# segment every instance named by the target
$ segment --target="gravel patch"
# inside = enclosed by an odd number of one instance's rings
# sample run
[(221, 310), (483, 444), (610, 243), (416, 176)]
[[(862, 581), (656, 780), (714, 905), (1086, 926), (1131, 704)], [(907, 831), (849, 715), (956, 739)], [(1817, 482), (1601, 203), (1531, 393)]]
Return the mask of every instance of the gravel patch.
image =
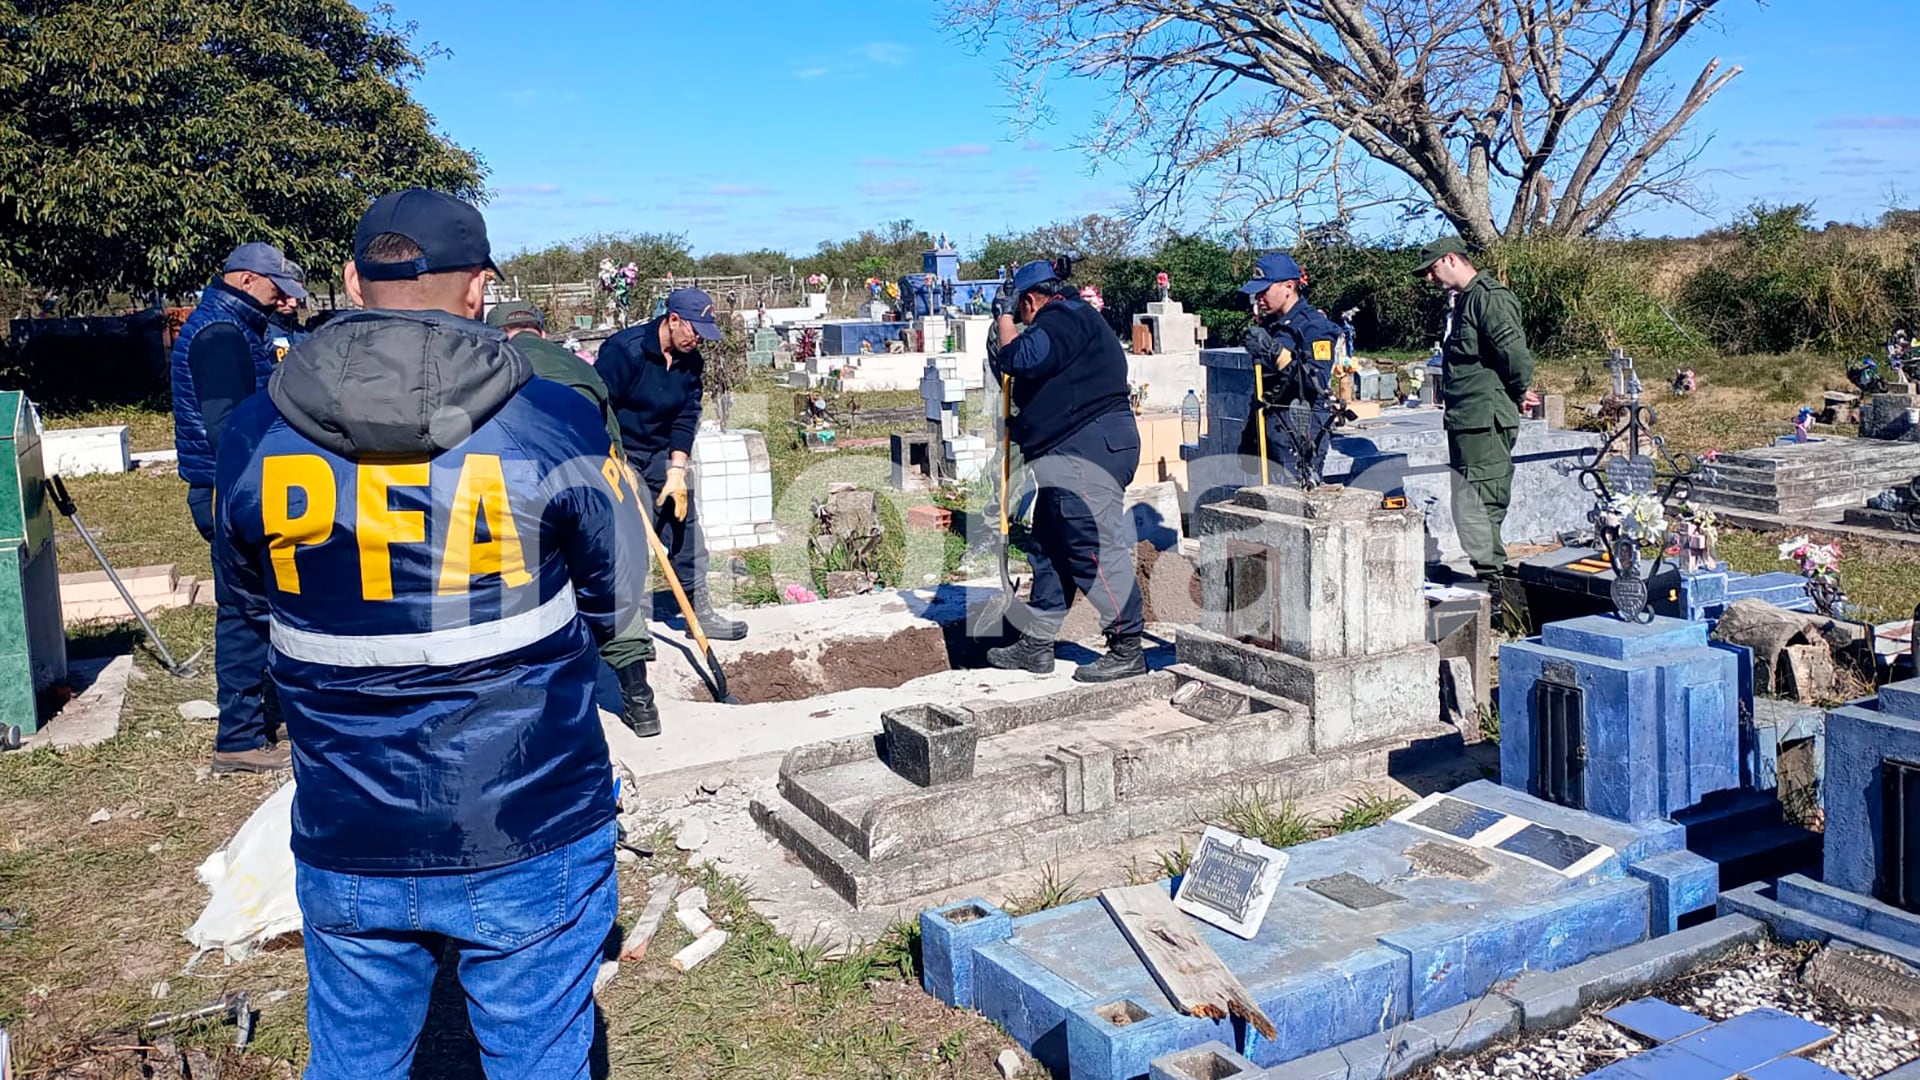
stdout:
[[(1856, 1080), (1870, 1080), (1920, 1056), (1920, 1032), (1813, 992), (1801, 982), (1800, 973), (1815, 947), (1769, 944), (1740, 952), (1718, 963), (1635, 997), (1655, 996), (1716, 1022), (1761, 1007), (1772, 1007), (1836, 1030), (1837, 1039), (1809, 1057), (1816, 1062)], [(1470, 1059), (1439, 1063), (1415, 1075), (1430, 1080), (1574, 1080), (1650, 1046), (1600, 1017), (1610, 1002), (1565, 1029), (1504, 1045)]]

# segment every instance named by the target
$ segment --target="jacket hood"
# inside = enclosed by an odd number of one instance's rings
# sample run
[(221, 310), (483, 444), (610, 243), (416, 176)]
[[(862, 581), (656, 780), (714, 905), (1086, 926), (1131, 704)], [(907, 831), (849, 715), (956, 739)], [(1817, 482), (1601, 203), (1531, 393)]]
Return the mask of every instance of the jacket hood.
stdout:
[(332, 319), (291, 351), (268, 382), (268, 395), (291, 426), (308, 439), (348, 459), (434, 456), (459, 444), (503, 407), (532, 376), (530, 365), (497, 328), (444, 312), (365, 310)]

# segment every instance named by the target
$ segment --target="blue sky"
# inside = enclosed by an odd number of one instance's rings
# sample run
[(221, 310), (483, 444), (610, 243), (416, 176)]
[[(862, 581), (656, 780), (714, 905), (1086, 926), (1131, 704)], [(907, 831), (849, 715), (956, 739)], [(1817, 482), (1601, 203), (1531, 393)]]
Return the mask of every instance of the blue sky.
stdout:
[[(657, 0), (552, 0), (540, 5), (479, 0), (397, 0), (399, 18), (418, 23), (420, 39), (452, 51), (432, 61), (414, 91), (450, 136), (484, 156), (496, 194), (486, 211), (497, 249), (507, 252), (604, 230), (684, 233), (697, 252), (768, 247), (806, 254), (823, 240), (904, 216), (969, 248), (987, 235), (1119, 206), (1134, 174), (1125, 164), (1096, 163), (1072, 147), (1100, 109), (1101, 87), (1071, 81), (1054, 89), (1052, 124), (1029, 131), (1013, 115), (992, 54), (977, 55), (938, 27), (942, 4), (913, 0), (852, 4), (733, 0), (724, 4), (670, 4)], [(1674, 79), (1687, 81), (1715, 54), (1745, 71), (1709, 105), (1696, 126), (1715, 212), (1706, 218), (1676, 207), (1641, 212), (1626, 224), (1647, 234), (1690, 234), (1729, 218), (1750, 202), (1812, 201), (1818, 220), (1866, 220), (1894, 201), (1920, 204), (1920, 104), (1911, 88), (1911, 57), (1920, 45), (1920, 1), (1889, 0), (1723, 0), (1720, 27), (1700, 33), (1669, 61)]]

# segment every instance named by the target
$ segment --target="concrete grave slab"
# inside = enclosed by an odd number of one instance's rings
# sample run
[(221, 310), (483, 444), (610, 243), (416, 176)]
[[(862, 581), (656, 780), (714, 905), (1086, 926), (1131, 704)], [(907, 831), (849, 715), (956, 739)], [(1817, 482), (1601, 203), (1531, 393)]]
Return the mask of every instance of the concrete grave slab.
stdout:
[[(1244, 1045), (1230, 1025), (1177, 1015), (1097, 902), (1081, 902), (1012, 921), (1008, 938), (976, 948), (973, 994), (977, 1009), (1001, 1024), (1049, 1068), (1078, 1077), (1135, 1077), (1163, 1055), (1219, 1040), (1259, 1067), (1274, 1066), (1471, 1002), (1524, 971), (1555, 971), (1647, 938), (1648, 887), (1625, 872), (1622, 849), (1638, 857), (1673, 849), (1679, 838), (1672, 825), (1627, 826), (1478, 783), (1461, 790), (1463, 800), (1483, 793), (1501, 801), (1497, 811), (1561, 829), (1613, 851), (1577, 880), (1491, 847), (1479, 850), (1489, 869), (1474, 881), (1423, 872), (1405, 852), (1423, 843), (1464, 846), (1399, 821), (1291, 848), (1288, 873), (1257, 936), (1247, 942), (1205, 925), (1199, 932), (1281, 1028), (1279, 1041)], [(1325, 881), (1341, 874), (1390, 890), (1405, 900), (1357, 907), (1325, 894)]]

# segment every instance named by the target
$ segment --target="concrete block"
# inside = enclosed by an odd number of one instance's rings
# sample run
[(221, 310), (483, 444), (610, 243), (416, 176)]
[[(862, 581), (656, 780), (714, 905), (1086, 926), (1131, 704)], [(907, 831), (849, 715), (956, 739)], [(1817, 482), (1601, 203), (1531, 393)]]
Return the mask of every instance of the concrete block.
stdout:
[(1672, 933), (1679, 928), (1679, 921), (1683, 916), (1714, 906), (1718, 895), (1719, 865), (1688, 850), (1667, 853), (1630, 865), (1627, 872), (1650, 885), (1650, 931), (1656, 936)]
[(46, 474), (67, 477), (128, 472), (132, 468), (129, 429), (125, 424), (71, 429), (45, 429), (40, 437), (42, 462)]
[(1008, 938), (1012, 933), (1012, 919), (1007, 912), (977, 897), (960, 903), (925, 911), (920, 916), (923, 989), (952, 1008), (971, 1008), (974, 1002), (973, 969), (975, 952), (982, 946)]
[(1746, 916), (1766, 924), (1777, 938), (1787, 941), (1812, 941), (1823, 944), (1836, 941), (1880, 952), (1920, 967), (1920, 951), (1901, 941), (1879, 935), (1860, 927), (1782, 903), (1771, 894), (1763, 882), (1757, 882), (1722, 894), (1717, 907), (1723, 921), (1730, 915)]
[(1163, 995), (1154, 994), (1148, 1002), (1125, 998), (1087, 1003), (1066, 1011), (1066, 1039), (1073, 1080), (1132, 1080), (1147, 1073), (1153, 1060), (1199, 1042), (1232, 1039), (1232, 1023), (1185, 1016), (1171, 1008)]
[(1869, 896), (1849, 892), (1797, 874), (1784, 876), (1775, 884), (1774, 895), (1778, 902), (1897, 941), (1914, 949), (1920, 949), (1920, 916), (1881, 902)]
[(1437, 1056), (1467, 1055), (1519, 1033), (1521, 1019), (1520, 1009), (1512, 1002), (1494, 991), (1478, 998), (1413, 1020), (1409, 1027), (1420, 1031), (1433, 1041)]
[(1648, 938), (1648, 886), (1637, 880), (1617, 880), (1596, 887), (1486, 914), (1486, 918), (1452, 925), (1428, 923), (1380, 936), (1381, 943), (1408, 953), (1411, 973), (1411, 1013), (1418, 1017), (1471, 1001), (1529, 968), (1558, 970)]
[(1153, 1060), (1149, 1065), (1148, 1080), (1270, 1080), (1267, 1074), (1222, 1042), (1207, 1042), (1193, 1048), (1174, 1052)]
[(954, 783), (972, 777), (978, 732), (970, 716), (929, 703), (883, 711), (882, 720), (888, 764), (895, 772), (921, 787)]
[(1556, 1029), (1576, 1021), (1587, 1006), (1599, 1001), (1623, 997), (1674, 978), (1744, 946), (1759, 942), (1765, 936), (1762, 922), (1748, 917), (1724, 914), (1719, 918), (1636, 944), (1558, 971), (1529, 971), (1499, 992), (1520, 1010), (1522, 1030), (1533, 1032)]

